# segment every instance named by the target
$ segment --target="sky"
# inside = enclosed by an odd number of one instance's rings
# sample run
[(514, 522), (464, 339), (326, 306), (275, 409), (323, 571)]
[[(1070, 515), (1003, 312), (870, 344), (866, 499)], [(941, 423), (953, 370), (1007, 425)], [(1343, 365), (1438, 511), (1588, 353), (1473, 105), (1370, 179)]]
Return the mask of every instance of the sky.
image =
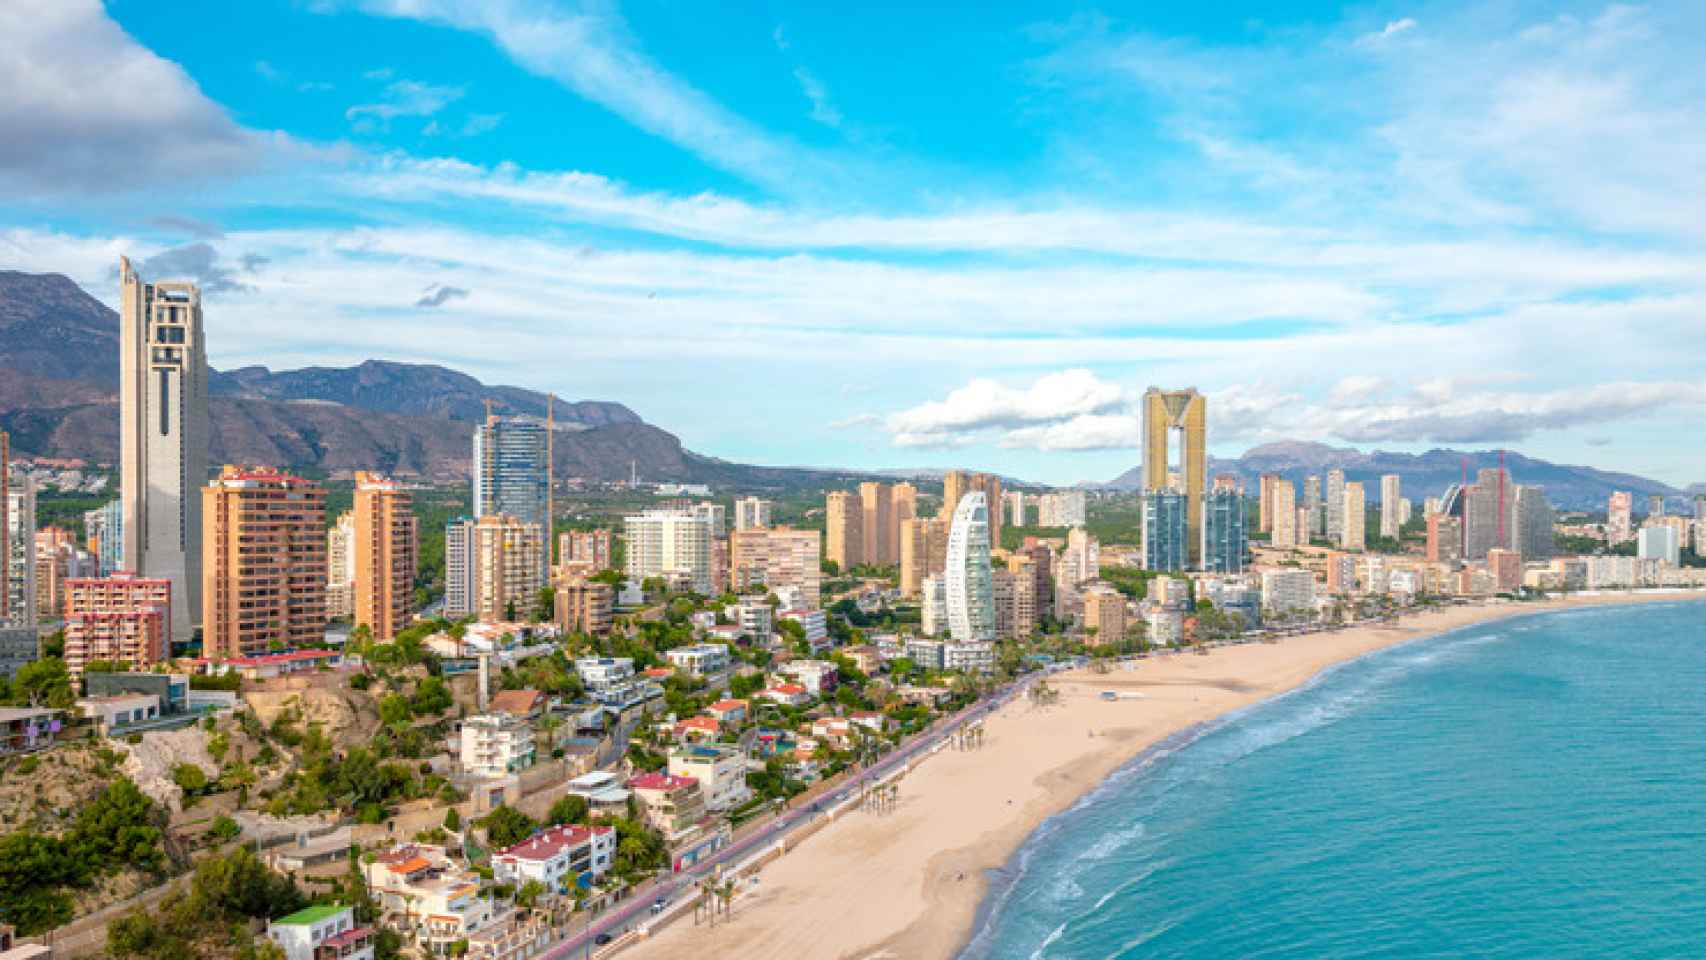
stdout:
[(1216, 455), (1283, 438), (1392, 450), (1501, 447), (1687, 485), (1706, 472), (1706, 5), (1573, 3), (859, 4), (576, 2), (569, 0), (251, 0), (229, 4), (137, 0), (9, 0), (0, 18), (0, 269), (65, 273), (111, 305), (122, 253), (151, 278), (200, 282), (215, 367), (345, 365), (371, 358), (449, 365), (489, 381), (626, 404), (700, 453), (753, 463), (880, 468), (966, 466), (1047, 483), (1110, 479), (1138, 462), (1135, 400), (1148, 385), (1203, 390)]

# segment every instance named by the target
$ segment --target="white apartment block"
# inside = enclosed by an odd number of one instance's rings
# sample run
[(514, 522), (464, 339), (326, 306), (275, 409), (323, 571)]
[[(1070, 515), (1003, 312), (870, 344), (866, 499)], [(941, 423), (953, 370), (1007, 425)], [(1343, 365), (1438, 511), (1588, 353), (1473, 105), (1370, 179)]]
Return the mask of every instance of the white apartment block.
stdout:
[(688, 646), (678, 647), (665, 651), (665, 657), (674, 667), (691, 676), (702, 678), (721, 674), (729, 669), (731, 659), (728, 645), (719, 643), (701, 643)]
[(495, 880), (519, 886), (533, 879), (553, 891), (568, 892), (575, 886), (588, 887), (611, 868), (616, 850), (616, 834), (614, 828), (607, 826), (562, 825), (547, 829), (520, 843), (493, 853), (491, 859)]
[(661, 578), (704, 595), (714, 593), (712, 571), (712, 542), (715, 537), (714, 520), (708, 513), (682, 510), (649, 510), (625, 518), (626, 553), (625, 571), (628, 578), (637, 582), (650, 578)]
[(678, 746), (669, 753), (667, 773), (677, 777), (692, 777), (700, 784), (707, 810), (719, 812), (734, 808), (750, 799), (751, 793), (745, 779), (747, 764), (745, 758), (735, 749), (708, 744)]
[(773, 505), (772, 501), (755, 497), (748, 497), (735, 500), (735, 531), (768, 527), (772, 525)]
[(1315, 598), (1315, 579), (1312, 573), (1302, 570), (1269, 570), (1262, 573), (1262, 593), (1264, 610), (1273, 611), (1313, 610)]
[(524, 720), (505, 714), (482, 714), (466, 718), (462, 723), (459, 758), (464, 770), (473, 775), (485, 777), (503, 777), (531, 766), (536, 756), (535, 738), (531, 725)]

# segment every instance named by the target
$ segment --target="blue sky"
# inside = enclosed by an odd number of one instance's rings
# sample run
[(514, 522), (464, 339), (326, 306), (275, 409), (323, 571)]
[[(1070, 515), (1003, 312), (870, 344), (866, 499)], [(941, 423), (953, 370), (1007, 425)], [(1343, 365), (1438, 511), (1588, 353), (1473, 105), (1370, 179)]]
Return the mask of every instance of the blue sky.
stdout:
[(1696, 4), (863, 4), (857, 10), (772, 3), (704, 7), (527, 0), (256, 0), (235, 4), (46, 0), (0, 6), (0, 124), (0, 268), (65, 272), (111, 303), (117, 255), (204, 283), (216, 366), (346, 364), (370, 357), (442, 363), (490, 380), (626, 403), (700, 452), (753, 462), (881, 467), (967, 465), (1055, 483), (1109, 478), (1136, 462), (1134, 398), (1146, 385), (1196, 386), (1209, 394), (1212, 446), (1225, 454), (1280, 437), (1393, 449), (1493, 445), (1685, 483), (1705, 481), (1706, 336), (1706, 12)]

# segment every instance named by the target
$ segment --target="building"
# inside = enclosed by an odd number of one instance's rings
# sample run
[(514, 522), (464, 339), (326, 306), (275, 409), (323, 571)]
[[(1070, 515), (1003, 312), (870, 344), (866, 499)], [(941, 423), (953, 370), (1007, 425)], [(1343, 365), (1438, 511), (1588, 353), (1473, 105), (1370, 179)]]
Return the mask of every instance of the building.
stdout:
[(1271, 502), (1272, 522), (1270, 530), (1270, 543), (1274, 548), (1289, 549), (1307, 543), (1307, 532), (1299, 529), (1300, 510), (1296, 505), (1294, 486), (1290, 481), (1274, 478), (1268, 495)]
[(1646, 516), (1649, 521), (1664, 517), (1666, 513), (1666, 497), (1662, 494), (1648, 494), (1648, 507)]
[(548, 828), (517, 844), (494, 852), (491, 857), (494, 879), (518, 887), (529, 881), (536, 881), (552, 892), (567, 893), (576, 888), (588, 888), (613, 866), (618, 836), (612, 826), (561, 825)]
[(1244, 571), (1248, 549), (1244, 494), (1234, 489), (1217, 488), (1206, 495), (1203, 510), (1203, 542), (1201, 552), (1203, 571), (1223, 573), (1240, 573)]
[(826, 498), (826, 524), (825, 537), (826, 559), (836, 565), (843, 574), (864, 563), (863, 528), (863, 505), (857, 494), (846, 491), (831, 491)]
[[(1192, 529), (1190, 519), (1192, 510), (1190, 502), (1184, 493), (1165, 489), (1149, 489), (1142, 494), (1141, 549), (1145, 570), (1180, 571), (1187, 569), (1192, 554), (1187, 542)], [(1201, 531), (1200, 519), (1195, 529)]]
[(684, 834), (698, 826), (707, 816), (704, 795), (698, 780), (692, 777), (671, 775), (666, 773), (644, 773), (629, 779), (627, 786), (639, 804), (644, 821), (670, 839)]
[(669, 752), (667, 772), (672, 776), (693, 778), (700, 784), (706, 808), (714, 812), (722, 812), (741, 805), (751, 798), (751, 792), (745, 781), (746, 761), (739, 751), (730, 747), (710, 744), (677, 746)]
[(1328, 554), (1326, 560), (1326, 590), (1329, 595), (1346, 596), (1355, 593), (1358, 585), (1357, 566), (1357, 556), (1353, 554), (1334, 550)]
[(1458, 514), (1463, 519), (1464, 560), (1483, 560), (1492, 548), (1508, 548), (1512, 545), (1517, 489), (1503, 469), (1489, 468), (1478, 471), (1476, 482), (1463, 489), (1458, 501)]
[(1345, 517), (1345, 498), (1346, 479), (1343, 469), (1331, 469), (1327, 475), (1325, 495), (1326, 505), (1326, 537), (1336, 543), (1343, 544), (1343, 528)]
[(1263, 606), (1264, 611), (1283, 613), (1314, 610), (1315, 582), (1314, 575), (1304, 570), (1269, 570), (1263, 572), (1261, 581)]
[(1066, 490), (1054, 492), (1037, 497), (1039, 515), (1038, 526), (1053, 528), (1083, 526), (1087, 521), (1087, 500), (1085, 492), (1081, 490)]
[(821, 561), (821, 535), (818, 531), (766, 526), (737, 529), (731, 537), (730, 587), (737, 593), (745, 593), (758, 586), (775, 590), (790, 588), (798, 590), (803, 601), (814, 610), (819, 606), (822, 574)]
[(355, 624), (368, 627), (374, 640), (389, 641), (411, 620), (418, 560), (417, 528), (411, 497), (397, 482), (359, 470), (355, 473), (353, 559), (353, 615)]
[[(7, 628), (12, 622), (10, 587), (11, 549), (12, 540), (10, 446), (9, 433), (0, 429), (0, 628)], [(28, 625), (33, 629), (35, 625), (33, 619)], [(33, 532), (34, 526), (33, 520), (29, 527)]]
[(207, 611), (201, 595), (207, 578), (203, 574), (203, 510), (207, 499), (198, 491), (208, 474), (209, 433), (206, 358), (200, 290), (189, 282), (145, 283), (134, 271), (128, 259), (120, 257), (120, 477), (124, 546), (122, 567), (143, 576), (171, 580), (175, 597), (173, 635), (189, 637), (196, 618)]
[(31, 752), (51, 746), (64, 726), (64, 710), (48, 708), (22, 708), (0, 707), (0, 756)]
[(170, 657), (171, 581), (165, 578), (145, 578), (122, 572), (106, 578), (73, 578), (66, 582), (64, 613), (65, 617), (65, 664), (74, 681), (82, 676), (87, 663), (104, 661), (144, 671)]
[[(984, 494), (986, 510), (1000, 504), (1002, 499), (1002, 485), (999, 476), (983, 473), (971, 473), (961, 470), (950, 470), (943, 475), (944, 493), (943, 506), (939, 516), (951, 519), (954, 515), (958, 505), (965, 495), (972, 492), (980, 492)], [(1001, 546), (1002, 521), (998, 510), (989, 516), (988, 531), (989, 543), (992, 550)]]
[(478, 518), (459, 518), (447, 524), (445, 545), (446, 571), (445, 616), (455, 618), (472, 616), (480, 620), (512, 620), (530, 615), (544, 581), (540, 580), (540, 562), (545, 546), (541, 528), (506, 515), (496, 514)]
[(826, 617), (822, 609), (786, 608), (777, 610), (776, 615), (778, 619), (798, 623), (802, 630), (804, 640), (813, 651), (818, 651), (830, 646)]
[(142, 694), (151, 697), (158, 705), (157, 716), (166, 717), (182, 716), (190, 711), (190, 681), (188, 675), (150, 672), (96, 672), (85, 674), (86, 694), (90, 697), (106, 697), (124, 694)]
[(1608, 503), (1607, 540), (1612, 546), (1635, 539), (1632, 515), (1633, 495), (1626, 491), (1616, 491), (1609, 496)]
[(5, 526), (7, 530), (5, 555), (0, 555), (0, 590), (4, 596), (3, 605), (6, 615), (0, 618), (0, 625), (35, 631), (38, 623), (37, 567), (35, 554), (36, 496), (34, 480), (21, 476), (10, 480), (6, 496)]
[(374, 898), (387, 925), (418, 941), (431, 956), (451, 953), (455, 944), (488, 927), (498, 915), (492, 897), (481, 895), (480, 877), (459, 867), (441, 846), (413, 842), (379, 851), (364, 860), (363, 869), (370, 895)]
[(329, 619), (351, 619), (354, 613), (355, 551), (355, 517), (353, 511), (345, 511), (327, 531), (327, 615)]
[[(1177, 491), (1186, 497), (1186, 528), (1183, 543), (1189, 554), (1179, 566), (1170, 569), (1184, 569), (1196, 561), (1201, 542), (1203, 498), (1207, 480), (1206, 421), (1206, 398), (1194, 388), (1167, 392), (1151, 386), (1142, 397), (1142, 486), (1145, 491)], [(1174, 466), (1168, 456), (1176, 436), (1182, 462)]]
[(1653, 524), (1641, 528), (1638, 532), (1637, 558), (1644, 560), (1657, 560), (1662, 566), (1675, 567), (1680, 565), (1680, 539), (1676, 528), (1669, 525)]
[(637, 700), (637, 682), (632, 658), (596, 657), (581, 657), (574, 661), (575, 670), (590, 698), (608, 706), (625, 707)]
[(983, 491), (973, 491), (961, 497), (953, 514), (943, 579), (950, 636), (958, 642), (988, 642), (995, 639), (996, 629), (988, 522), (987, 500)]
[[(536, 416), (489, 416), (474, 429), (472, 440), (472, 500), (475, 519), (500, 514), (539, 528), (543, 545), (552, 528), (550, 485), (550, 431), (554, 425)], [(548, 576), (549, 554), (542, 548), (535, 560), (539, 567), (535, 582), (543, 584)]]
[(693, 511), (658, 509), (625, 517), (626, 556), (625, 571), (629, 579), (638, 582), (653, 578), (663, 579), (676, 588), (682, 588), (704, 595), (713, 595), (712, 556), (713, 529), (710, 519)]
[(1364, 488), (1361, 482), (1353, 481), (1344, 484), (1340, 545), (1345, 550), (1362, 550), (1366, 548), (1366, 510)]
[(942, 518), (910, 518), (902, 523), (900, 530), (900, 588), (903, 596), (915, 597), (920, 595), (923, 580), (927, 577), (940, 575), (945, 570), (949, 523)]
[(353, 908), (335, 904), (327, 904), (308, 907), (267, 924), (266, 937), (282, 949), (286, 960), (373, 960), (372, 929), (356, 924)]
[(947, 598), (945, 576), (932, 576), (924, 578), (921, 585), (921, 632), (927, 636), (939, 636), (948, 631), (948, 621)]
[(769, 500), (749, 496), (736, 500), (734, 504), (735, 516), (735, 532), (744, 530), (771, 526), (774, 504)]
[(1123, 641), (1128, 631), (1126, 596), (1109, 585), (1097, 584), (1083, 592), (1084, 612), (1084, 626), (1087, 632), (1093, 630), (1099, 644), (1116, 644)]
[(714, 677), (725, 673), (732, 663), (728, 645), (720, 643), (699, 643), (668, 649), (664, 654), (669, 663), (678, 670), (690, 676), (698, 678)]
[(873, 566), (887, 566), (898, 562), (898, 546), (891, 537), (890, 525), (892, 498), (890, 485), (878, 482), (863, 482), (859, 487), (861, 510), (861, 540), (864, 546), (863, 560), (865, 564)]
[(765, 645), (770, 642), (775, 626), (775, 613), (773, 608), (764, 602), (749, 602), (736, 605), (728, 609), (730, 617), (739, 628), (740, 632), (756, 644)]
[[(1008, 491), (1003, 494), (1003, 502), (1001, 506), (1004, 516), (1004, 522), (1014, 527), (1023, 527), (1027, 525), (1026, 508), (1026, 495), (1021, 491)], [(1039, 502), (1039, 512), (1041, 507), (1040, 502), (1041, 498), (1037, 498)]]
[[(1278, 514), (1276, 512), (1273, 495), (1277, 484), (1282, 479), (1278, 474), (1264, 473), (1258, 477), (1258, 532), (1272, 534)], [(1291, 516), (1289, 510), (1286, 516)]]
[(615, 603), (615, 589), (611, 584), (578, 576), (557, 581), (554, 601), (557, 625), (565, 635), (577, 633), (598, 636), (608, 633), (613, 623)]
[(1324, 536), (1324, 516), (1322, 478), (1317, 475), (1305, 476), (1303, 497), (1299, 509), (1305, 512), (1305, 518), (1298, 528), (1299, 543), (1308, 544), (1313, 537)]
[(1425, 557), (1429, 563), (1454, 565), (1462, 561), (1462, 532), (1461, 519), (1441, 513), (1428, 513), (1426, 520), (1427, 528), (1426, 550)]
[(574, 572), (588, 575), (612, 568), (612, 534), (607, 528), (587, 531), (566, 531), (558, 536), (558, 564)]
[(102, 737), (122, 736), (136, 729), (149, 726), (161, 719), (161, 705), (158, 697), (151, 694), (126, 692), (80, 698), (75, 705), (83, 717), (95, 726)]
[(490, 713), (471, 716), (463, 720), (461, 725), (459, 759), (464, 771), (476, 776), (494, 778), (503, 777), (532, 766), (537, 755), (533, 727), (524, 719), (505, 713)]
[[(226, 465), (219, 477), (202, 491), (203, 543), (203, 651), (208, 658), (218, 660), (257, 655), (276, 648), (295, 649), (323, 641), (325, 634), (326, 549), (323, 489), (315, 482), (266, 468), (248, 468)], [(173, 585), (174, 607), (178, 593)]]
[(992, 591), (997, 637), (1004, 639), (1027, 639), (1035, 633), (1037, 626), (1037, 604), (1035, 578), (1029, 571), (996, 570), (992, 572)]
[[(123, 515), (123, 500), (116, 499), (100, 507), (83, 513), (89, 548), (98, 558), (98, 576), (107, 576), (124, 568)], [(5, 555), (3, 543), (0, 543), (0, 557)], [(0, 528), (5, 525), (0, 519)], [(0, 532), (0, 541), (5, 536)]]
[(1510, 547), (1518, 553), (1524, 562), (1549, 561), (1555, 552), (1555, 515), (1542, 487), (1534, 485), (1518, 485), (1516, 489)]
[(1381, 520), (1380, 533), (1383, 538), (1396, 540), (1400, 538), (1403, 521), (1401, 499), (1401, 476), (1394, 474), (1387, 474), (1380, 477), (1381, 503)]
[(1513, 550), (1502, 548), (1492, 548), (1488, 553), (1486, 560), (1488, 573), (1493, 577), (1496, 592), (1513, 593), (1522, 588), (1523, 572), (1523, 559), (1519, 553)]

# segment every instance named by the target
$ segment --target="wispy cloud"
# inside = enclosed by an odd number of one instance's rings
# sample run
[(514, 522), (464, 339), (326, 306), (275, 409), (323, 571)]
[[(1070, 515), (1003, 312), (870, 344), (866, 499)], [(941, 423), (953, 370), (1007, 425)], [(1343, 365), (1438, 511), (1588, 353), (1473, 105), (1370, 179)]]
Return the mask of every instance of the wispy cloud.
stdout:
[(468, 290), (458, 287), (446, 285), (433, 284), (428, 286), (423, 292), (420, 298), (415, 301), (414, 306), (418, 308), (433, 308), (442, 306), (452, 300), (466, 298), (469, 294)]
[(829, 127), (840, 127), (842, 120), (842, 116), (838, 109), (831, 103), (826, 89), (818, 78), (804, 67), (795, 67), (794, 75), (812, 106), (809, 116), (815, 121)]
[(345, 113), (346, 118), (359, 129), (383, 128), (392, 120), (399, 117), (429, 117), (464, 96), (465, 88), (404, 79), (389, 83), (378, 101), (349, 107)]

